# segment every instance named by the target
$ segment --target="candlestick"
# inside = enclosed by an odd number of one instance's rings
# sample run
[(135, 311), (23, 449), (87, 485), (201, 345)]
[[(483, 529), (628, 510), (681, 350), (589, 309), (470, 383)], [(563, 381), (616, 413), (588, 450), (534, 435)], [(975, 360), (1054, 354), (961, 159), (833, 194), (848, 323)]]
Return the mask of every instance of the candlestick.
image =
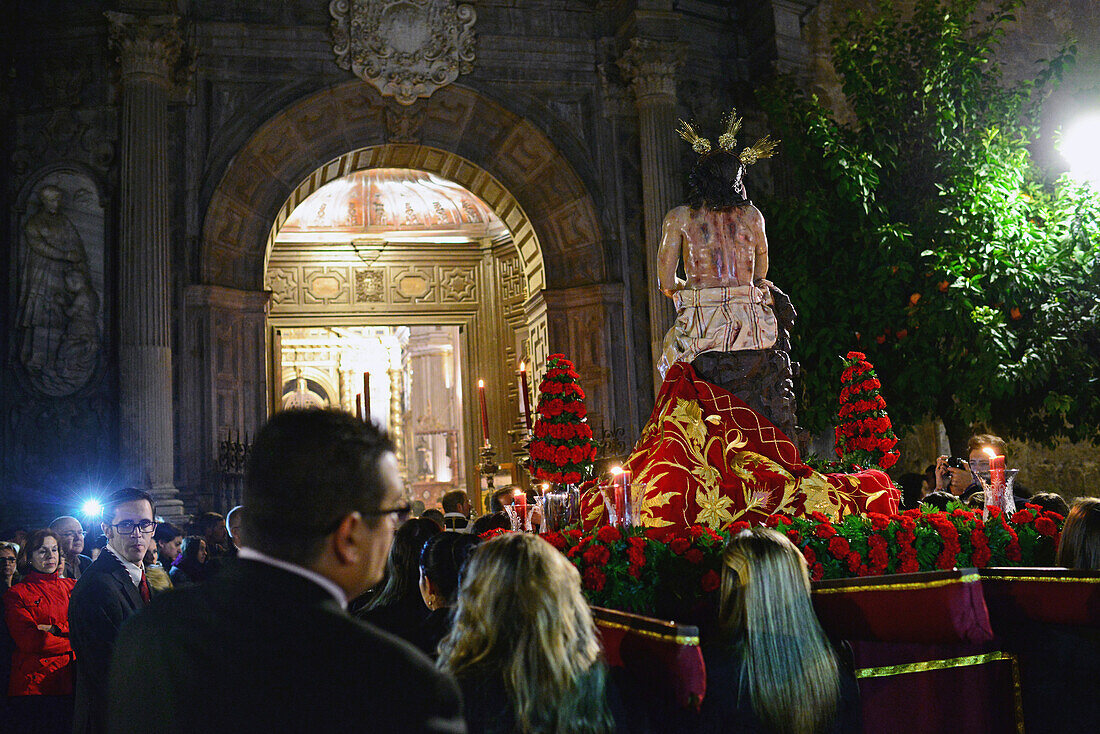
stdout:
[(522, 397), (522, 403), (524, 414), (526, 427), (528, 431), (532, 431), (532, 422), (530, 406), (529, 389), (525, 362), (521, 361), (520, 366), (520, 373)]
[(370, 375), (369, 371), (363, 373), (363, 412), (364, 420), (369, 421), (371, 416), (370, 382)]
[(362, 419), (362, 395), (357, 393), (356, 396), (356, 417)]
[(487, 440), (479, 453), (481, 460), (477, 466), (478, 472), (485, 479), (486, 487), (486, 492), (479, 504), (482, 510), (486, 512), (489, 510), (488, 505), (493, 492), (496, 472), (500, 469), (499, 465), (495, 462), (495, 452), (491, 444)]
[(990, 477), (995, 499), (998, 506), (1003, 506), (1005, 487), (1005, 457), (1000, 455), (995, 455), (990, 458)]
[(479, 379), (478, 384), (480, 408), (480, 414), (484, 443), (487, 447), (490, 443), (489, 434), (489, 427), (487, 413), (485, 393), (484, 380)]

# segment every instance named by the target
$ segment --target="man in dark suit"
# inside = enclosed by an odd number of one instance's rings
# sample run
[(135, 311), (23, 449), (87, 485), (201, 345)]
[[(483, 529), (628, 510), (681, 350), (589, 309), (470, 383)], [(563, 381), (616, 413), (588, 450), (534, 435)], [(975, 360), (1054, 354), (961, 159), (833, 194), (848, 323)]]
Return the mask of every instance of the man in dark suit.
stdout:
[(105, 502), (102, 529), (108, 540), (107, 547), (83, 573), (73, 590), (69, 607), (70, 638), (76, 658), (74, 734), (99, 734), (107, 731), (107, 698), (109, 661), (121, 624), (149, 601), (149, 587), (144, 575), (143, 557), (153, 541), (155, 509), (151, 497), (141, 489), (127, 488), (115, 492)]
[[(390, 440), (373, 426), (338, 411), (294, 410), (278, 413), (257, 435), (246, 470), (244, 540), (239, 556), (203, 585), (167, 593), (127, 623), (119, 636), (110, 678), (110, 721), (112, 734), (160, 734), (341, 731), (408, 732), (465, 732), (457, 685), (410, 645), (348, 616), (345, 604), (381, 579), (394, 530), (408, 510)], [(142, 694), (152, 680), (167, 678), (174, 682), (151, 710)]]

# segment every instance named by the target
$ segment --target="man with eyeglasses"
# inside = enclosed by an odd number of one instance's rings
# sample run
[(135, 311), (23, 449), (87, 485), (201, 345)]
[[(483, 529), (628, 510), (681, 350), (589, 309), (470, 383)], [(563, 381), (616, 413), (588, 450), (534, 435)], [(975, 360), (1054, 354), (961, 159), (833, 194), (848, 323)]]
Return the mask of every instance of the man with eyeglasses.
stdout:
[(82, 553), (84, 548), (85, 538), (85, 533), (81, 523), (76, 517), (68, 516), (62, 516), (53, 520), (48, 527), (61, 538), (60, 549), (65, 559), (64, 576), (78, 581), (82, 574), (92, 564), (92, 559)]
[[(245, 472), (243, 531), (248, 543), (205, 584), (160, 595), (121, 631), (111, 669), (110, 720), (112, 734), (156, 734), (367, 731), (414, 733), (466, 732), (456, 683), (414, 647), (348, 615), (347, 603), (381, 580), (395, 529), (409, 512), (391, 440), (375, 426), (336, 410), (290, 410), (277, 413), (257, 434)], [(146, 698), (135, 694), (164, 671), (174, 671), (172, 690), (151, 720)]]
[(136, 488), (116, 490), (104, 503), (104, 521), (101, 527), (108, 540), (106, 548), (83, 573), (73, 590), (69, 607), (70, 638), (76, 659), (74, 734), (99, 734), (107, 731), (108, 674), (112, 652), (122, 623), (150, 602), (150, 592), (143, 565), (144, 556), (151, 544), (156, 526), (153, 500), (148, 493)]

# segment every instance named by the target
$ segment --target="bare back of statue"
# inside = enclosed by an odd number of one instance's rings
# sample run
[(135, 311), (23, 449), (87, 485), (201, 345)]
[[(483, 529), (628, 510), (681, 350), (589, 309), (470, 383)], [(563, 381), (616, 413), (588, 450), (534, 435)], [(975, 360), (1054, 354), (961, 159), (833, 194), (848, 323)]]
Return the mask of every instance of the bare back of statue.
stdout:
[[(666, 218), (662, 242), (658, 257), (661, 290), (667, 295), (682, 288), (693, 289), (752, 285), (766, 276), (768, 267), (767, 246), (763, 216), (755, 206), (748, 204), (720, 210), (682, 206), (670, 211)], [(676, 265), (682, 256), (687, 281), (677, 281)]]

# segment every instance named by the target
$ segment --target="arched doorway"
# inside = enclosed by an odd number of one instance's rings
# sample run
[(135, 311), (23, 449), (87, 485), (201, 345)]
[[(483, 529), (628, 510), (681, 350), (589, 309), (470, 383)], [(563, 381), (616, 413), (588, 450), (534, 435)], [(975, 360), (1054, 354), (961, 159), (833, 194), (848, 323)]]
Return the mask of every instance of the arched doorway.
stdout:
[[(319, 404), (368, 415), (387, 428), (396, 443), (399, 463), (413, 497), (433, 506), (450, 489), (478, 489), (477, 454), (484, 437), (479, 423), (476, 384), (479, 377), (492, 387), (487, 393), (490, 435), (502, 463), (507, 464), (522, 425), (516, 371), (517, 361), (531, 362), (528, 336), (532, 326), (525, 311), (528, 278), (540, 275), (539, 252), (533, 251), (529, 275), (511, 231), (489, 205), (464, 186), (421, 169), (385, 167), (394, 150), (355, 151), (320, 169), (329, 174), (308, 177), (293, 194), (271, 233), (264, 284), (273, 295), (267, 321), (272, 380), (269, 387), (272, 412), (290, 405)], [(443, 171), (474, 170), (469, 163), (443, 151), (421, 151)], [(503, 205), (521, 230), (529, 229), (521, 209), (505, 195)], [(482, 174), (469, 180), (483, 190), (497, 184)], [(545, 311), (534, 314), (544, 325)]]
[[(624, 352), (622, 335), (629, 328), (621, 283), (608, 281), (607, 264), (613, 260), (588, 179), (582, 180), (569, 160), (539, 127), (491, 99), (454, 84), (406, 110), (386, 104), (371, 87), (355, 80), (309, 95), (280, 112), (224, 153), (225, 167), (210, 174), (202, 189), (206, 205), (197, 262), (201, 284), (187, 288), (185, 343), (178, 383), (181, 393), (194, 398), (181, 402), (179, 485), (201, 493), (216, 482), (217, 443), (229, 432), (253, 433), (273, 408), (269, 387), (278, 377), (267, 355), (269, 297), (264, 281), (274, 237), (296, 206), (324, 184), (355, 171), (386, 167), (423, 171), (460, 185), (483, 201), (504, 224), (519, 255), (519, 271), (510, 277), (524, 286), (523, 318), (528, 327), (527, 348), (537, 372), (551, 345), (572, 355), (585, 379), (591, 417), (609, 427), (635, 424), (634, 373)], [(519, 404), (513, 373), (519, 353), (509, 355), (510, 366), (484, 376), (496, 392), (506, 391), (509, 403)], [(505, 432), (503, 417), (492, 430)]]

